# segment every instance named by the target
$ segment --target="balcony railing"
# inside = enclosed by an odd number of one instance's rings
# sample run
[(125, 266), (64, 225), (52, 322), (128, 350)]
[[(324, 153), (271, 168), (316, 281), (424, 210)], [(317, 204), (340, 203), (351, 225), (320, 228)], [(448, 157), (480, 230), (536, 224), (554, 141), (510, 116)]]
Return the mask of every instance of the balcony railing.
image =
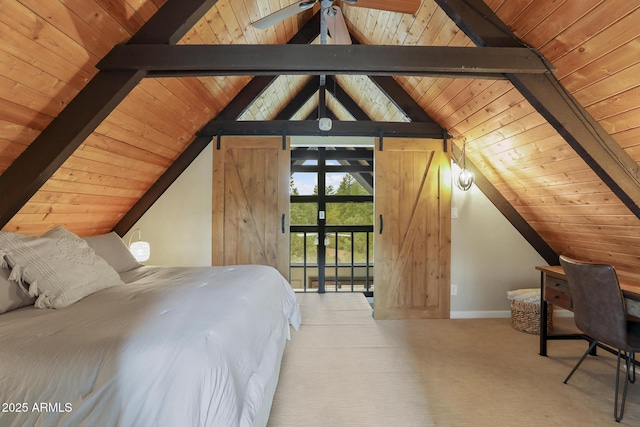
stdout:
[[(373, 273), (373, 226), (327, 226), (323, 237), (326, 249), (324, 271), (326, 292), (362, 292), (371, 295), (373, 291), (374, 280)], [(291, 226), (291, 235), (290, 281), (294, 289), (299, 292), (318, 292), (320, 271), (317, 259), (318, 233), (314, 232), (315, 227), (309, 226)]]

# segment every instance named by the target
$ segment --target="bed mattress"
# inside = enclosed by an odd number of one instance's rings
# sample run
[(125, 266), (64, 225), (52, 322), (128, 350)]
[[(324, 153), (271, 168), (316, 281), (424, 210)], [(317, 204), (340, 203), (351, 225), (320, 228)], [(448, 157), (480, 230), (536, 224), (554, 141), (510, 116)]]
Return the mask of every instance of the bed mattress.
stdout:
[(266, 399), (270, 404), (270, 397), (264, 395), (278, 370), (290, 325), (298, 329), (300, 318), (295, 297), (288, 282), (272, 267), (250, 265), (243, 266), (190, 268), (140, 267), (123, 274), (124, 284), (99, 291), (68, 307), (61, 309), (38, 309), (30, 307), (0, 315), (0, 425), (7, 427), (42, 426), (252, 426)]

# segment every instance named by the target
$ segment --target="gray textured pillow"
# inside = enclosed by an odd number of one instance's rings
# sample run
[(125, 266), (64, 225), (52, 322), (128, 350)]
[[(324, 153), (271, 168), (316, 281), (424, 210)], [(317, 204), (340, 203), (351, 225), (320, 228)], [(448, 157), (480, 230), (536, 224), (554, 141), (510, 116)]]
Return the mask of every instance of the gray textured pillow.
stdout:
[(141, 266), (127, 247), (118, 234), (114, 232), (111, 232), (106, 234), (88, 237), (84, 237), (90, 247), (112, 267), (119, 273), (125, 272)]
[(68, 306), (97, 291), (118, 284), (123, 284), (117, 272), (103, 259), (95, 254), (95, 251), (88, 246), (87, 242), (62, 227), (57, 227), (40, 237), (28, 236), (15, 233), (0, 231), (0, 250), (12, 270), (9, 278), (20, 283), (25, 282), (29, 284), (29, 294), (37, 298), (34, 305), (38, 308), (60, 308)]
[(28, 295), (17, 283), (8, 280), (10, 270), (6, 268), (0, 268), (0, 314), (30, 305), (34, 304), (36, 298)]

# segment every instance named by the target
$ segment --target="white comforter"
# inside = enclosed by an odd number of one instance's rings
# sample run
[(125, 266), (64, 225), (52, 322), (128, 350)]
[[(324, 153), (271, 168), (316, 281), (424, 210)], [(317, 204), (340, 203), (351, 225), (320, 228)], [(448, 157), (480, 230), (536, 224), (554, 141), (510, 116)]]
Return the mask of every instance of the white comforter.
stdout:
[(237, 266), (231, 267), (181, 268), (142, 267), (124, 275), (126, 284), (97, 292), (69, 307), (57, 310), (26, 308), (0, 315), (0, 425), (13, 427), (36, 426), (213, 426), (218, 427), (251, 426), (262, 405), (268, 383), (278, 371), (284, 344), (288, 337), (289, 323), (297, 329), (300, 322), (295, 296), (286, 280), (273, 268), (261, 266)]

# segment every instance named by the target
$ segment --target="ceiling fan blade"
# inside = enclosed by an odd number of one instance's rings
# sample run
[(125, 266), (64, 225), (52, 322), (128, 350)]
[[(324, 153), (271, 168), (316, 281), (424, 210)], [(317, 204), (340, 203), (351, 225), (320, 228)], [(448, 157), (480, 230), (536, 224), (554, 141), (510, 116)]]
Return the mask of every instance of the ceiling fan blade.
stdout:
[(388, 11), (411, 14), (416, 13), (421, 4), (421, 0), (395, 0), (391, 1), (387, 0), (357, 0), (354, 4), (352, 1), (344, 0), (342, 3), (354, 6)]
[(334, 44), (347, 45), (351, 44), (351, 38), (344, 19), (341, 9), (338, 7), (332, 7), (325, 9), (324, 14), (328, 29)]
[(252, 24), (256, 28), (261, 29), (265, 29), (278, 23), (286, 19), (313, 7), (317, 0), (302, 0), (270, 14), (258, 20)]

